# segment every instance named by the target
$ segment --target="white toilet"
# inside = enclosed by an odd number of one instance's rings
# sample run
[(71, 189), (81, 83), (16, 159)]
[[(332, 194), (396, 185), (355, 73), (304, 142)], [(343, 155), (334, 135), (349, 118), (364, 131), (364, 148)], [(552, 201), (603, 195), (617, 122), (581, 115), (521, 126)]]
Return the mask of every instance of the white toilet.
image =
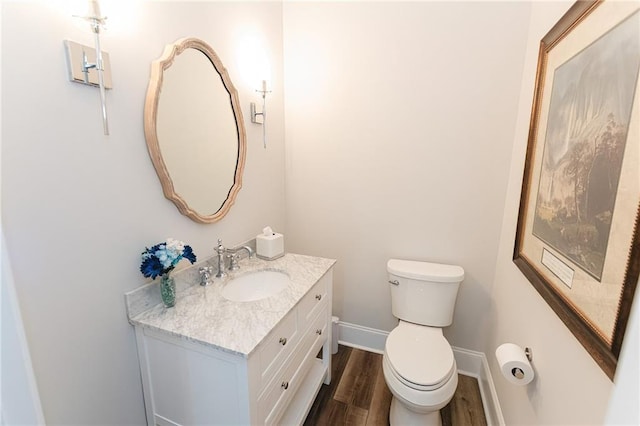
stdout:
[(449, 326), (452, 322), (455, 303), (459, 286), (464, 277), (464, 269), (459, 266), (413, 261), (390, 259), (387, 266), (391, 295), (393, 315), (399, 319), (399, 325), (391, 331), (386, 341), (383, 359), (383, 371), (386, 382), (393, 395), (389, 417), (390, 425), (441, 425), (440, 409), (447, 405), (454, 395), (458, 381), (457, 368), (452, 349), (442, 332), (442, 327)]

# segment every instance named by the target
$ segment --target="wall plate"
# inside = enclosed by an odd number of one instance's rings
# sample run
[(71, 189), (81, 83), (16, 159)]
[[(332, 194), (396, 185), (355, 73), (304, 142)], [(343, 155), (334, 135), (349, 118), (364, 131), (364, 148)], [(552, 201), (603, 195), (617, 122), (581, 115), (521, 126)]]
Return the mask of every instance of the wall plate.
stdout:
[(257, 111), (257, 107), (255, 103), (251, 101), (250, 106), (250, 108), (251, 122), (257, 124), (264, 124), (264, 114), (261, 112)]
[[(96, 63), (96, 53), (94, 47), (86, 46), (66, 39), (64, 42), (67, 61), (68, 76), (70, 81), (98, 87), (99, 83), (97, 70), (94, 68), (89, 69), (87, 73), (83, 72), (83, 52), (86, 53), (88, 63)], [(109, 53), (102, 51), (104, 74), (104, 83), (106, 89), (112, 89), (112, 84)]]

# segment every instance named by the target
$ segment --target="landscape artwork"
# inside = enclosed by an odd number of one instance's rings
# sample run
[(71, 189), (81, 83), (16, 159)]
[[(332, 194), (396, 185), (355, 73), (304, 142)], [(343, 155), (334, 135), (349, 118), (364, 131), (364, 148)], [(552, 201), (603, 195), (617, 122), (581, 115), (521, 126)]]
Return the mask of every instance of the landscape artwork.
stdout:
[(534, 235), (600, 282), (604, 266), (629, 126), (632, 114), (632, 110), (640, 65), (640, 30), (635, 19), (629, 17), (554, 70), (544, 148), (532, 231)]

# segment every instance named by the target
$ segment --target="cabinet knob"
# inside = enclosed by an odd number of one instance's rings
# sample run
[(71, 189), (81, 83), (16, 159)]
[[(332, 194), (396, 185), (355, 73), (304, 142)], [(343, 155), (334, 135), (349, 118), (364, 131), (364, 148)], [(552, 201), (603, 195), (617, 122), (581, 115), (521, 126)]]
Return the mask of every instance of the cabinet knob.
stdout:
[(322, 335), (322, 329), (316, 329), (316, 334), (321, 335)]
[(283, 345), (283, 346), (286, 345), (287, 341), (287, 338), (286, 337), (282, 337), (279, 339), (279, 343)]
[(315, 298), (319, 301), (322, 299), (322, 295), (320, 294), (316, 294)]
[(285, 390), (287, 390), (289, 385), (288, 381), (284, 381), (286, 382), (282, 382), (281, 387)]

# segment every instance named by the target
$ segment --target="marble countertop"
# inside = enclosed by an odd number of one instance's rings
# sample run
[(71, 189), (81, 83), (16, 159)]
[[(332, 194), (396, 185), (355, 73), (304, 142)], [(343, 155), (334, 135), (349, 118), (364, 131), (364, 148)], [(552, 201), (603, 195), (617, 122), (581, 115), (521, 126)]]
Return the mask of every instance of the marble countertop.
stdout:
[[(147, 284), (125, 295), (129, 322), (133, 325), (160, 331), (189, 341), (196, 342), (232, 353), (248, 357), (269, 333), (301, 299), (310, 289), (334, 264), (336, 260), (288, 253), (281, 258), (270, 261), (253, 258), (239, 261), (240, 269), (232, 272), (222, 279), (213, 278), (213, 283), (208, 286), (199, 286), (198, 281), (198, 264), (175, 274), (177, 296), (175, 307), (165, 308), (161, 302), (156, 282)], [(276, 296), (252, 302), (233, 302), (226, 299), (221, 294), (224, 286), (230, 279), (259, 270), (273, 270), (287, 273), (291, 280), (290, 286)]]

